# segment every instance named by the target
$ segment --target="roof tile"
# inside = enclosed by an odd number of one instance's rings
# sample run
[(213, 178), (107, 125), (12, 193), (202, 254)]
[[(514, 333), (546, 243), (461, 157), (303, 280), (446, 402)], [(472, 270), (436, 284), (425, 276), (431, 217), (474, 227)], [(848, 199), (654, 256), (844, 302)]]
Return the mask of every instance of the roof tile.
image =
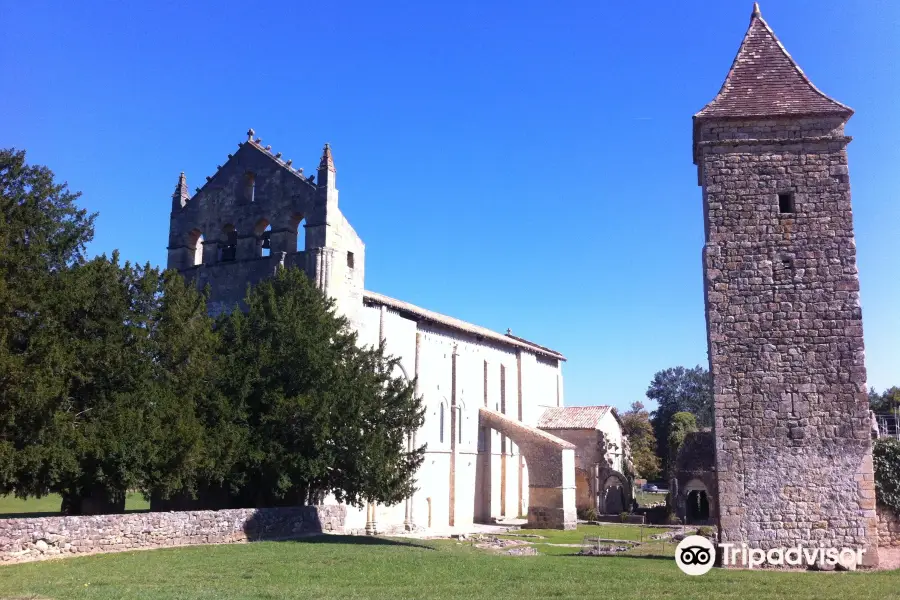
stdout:
[(750, 25), (730, 70), (717, 96), (696, 114), (694, 118), (729, 118), (740, 117), (839, 114), (852, 115), (852, 109), (830, 98), (814, 86), (778, 40), (771, 29), (755, 8)]
[(581, 406), (549, 408), (541, 415), (537, 426), (542, 429), (597, 429), (601, 420), (610, 409), (610, 406), (602, 405), (595, 406)]

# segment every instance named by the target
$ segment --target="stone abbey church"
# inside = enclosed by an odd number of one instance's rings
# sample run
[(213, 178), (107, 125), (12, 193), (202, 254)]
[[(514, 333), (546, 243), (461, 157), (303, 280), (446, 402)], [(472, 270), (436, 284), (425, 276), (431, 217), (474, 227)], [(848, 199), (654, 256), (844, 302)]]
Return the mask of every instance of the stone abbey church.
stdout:
[(509, 333), (502, 334), (368, 290), (364, 288), (365, 246), (339, 207), (335, 165), (331, 148), (326, 144), (316, 174), (308, 177), (250, 132), (235, 153), (191, 196), (183, 173), (173, 195), (167, 264), (201, 287), (210, 286), (209, 309), (214, 315), (240, 305), (248, 287), (285, 266), (302, 268), (357, 330), (360, 344), (375, 345), (384, 340), (388, 353), (400, 358), (400, 376), (416, 380), (426, 408), (425, 424), (409, 442), (412, 448), (426, 444), (425, 460), (417, 476), (418, 491), (401, 505), (348, 508), (346, 528), (371, 532), (456, 527), (526, 514), (535, 526), (575, 527), (577, 509), (600, 505), (602, 510), (622, 511), (630, 499), (630, 485), (621, 472), (625, 446), (618, 417), (609, 407), (563, 407), (562, 362), (566, 359), (560, 353)]
[[(845, 126), (853, 111), (817, 89), (783, 47), (755, 5), (748, 29), (719, 93), (693, 117), (693, 158), (702, 192), (706, 242), (703, 251), (704, 294), (715, 411), (713, 438), (677, 476), (673, 495), (702, 494), (722, 540), (766, 549), (800, 544), (873, 549), (878, 541), (859, 287), (853, 229)], [(417, 478), (419, 490), (401, 506), (369, 506), (348, 516), (348, 525), (374, 531), (421, 527), (439, 528), (526, 514), (533, 526), (574, 527), (576, 505), (616, 513), (629, 503), (631, 487), (622, 475), (628, 450), (617, 416), (607, 407), (564, 407), (561, 353), (509, 334), (501, 334), (364, 289), (365, 246), (338, 206), (334, 159), (326, 144), (316, 175), (307, 177), (250, 132), (235, 153), (191, 198), (183, 174), (173, 197), (168, 264), (211, 290), (210, 311), (219, 312), (239, 304), (247, 286), (289, 264), (302, 268), (350, 320), (365, 345), (384, 340), (390, 353), (401, 357), (403, 376), (416, 378), (427, 409), (426, 423), (409, 444), (427, 443), (427, 456)]]

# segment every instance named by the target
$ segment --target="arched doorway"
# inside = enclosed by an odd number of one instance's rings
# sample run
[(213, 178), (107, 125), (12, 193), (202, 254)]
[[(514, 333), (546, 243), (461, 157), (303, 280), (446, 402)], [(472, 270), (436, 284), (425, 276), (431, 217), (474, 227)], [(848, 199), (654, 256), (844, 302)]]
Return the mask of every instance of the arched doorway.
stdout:
[(686, 523), (701, 523), (708, 522), (710, 515), (710, 498), (705, 483), (696, 478), (690, 481), (684, 488), (684, 514)]
[(694, 490), (688, 493), (686, 505), (686, 515), (688, 523), (693, 523), (701, 521), (707, 521), (709, 518), (709, 499), (706, 491), (702, 490)]
[(603, 512), (607, 514), (618, 514), (626, 510), (626, 501), (623, 487), (618, 478), (611, 476), (605, 482), (603, 488), (603, 500), (602, 502)]
[(600, 487), (600, 510), (605, 514), (618, 514), (628, 511), (630, 507), (631, 493), (631, 487), (630, 483), (625, 476), (617, 471), (610, 469), (600, 472), (600, 480), (602, 483)]

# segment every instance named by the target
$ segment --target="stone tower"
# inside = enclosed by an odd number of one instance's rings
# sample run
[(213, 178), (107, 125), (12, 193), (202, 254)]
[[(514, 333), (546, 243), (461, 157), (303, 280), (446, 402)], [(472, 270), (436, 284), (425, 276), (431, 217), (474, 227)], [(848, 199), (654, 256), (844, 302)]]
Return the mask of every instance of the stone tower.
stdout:
[(850, 141), (843, 129), (853, 110), (820, 92), (791, 58), (754, 5), (749, 27), (727, 77), (715, 98), (694, 116), (693, 154), (703, 192), (706, 243), (703, 254), (709, 361), (714, 385), (716, 454), (721, 542), (744, 542), (758, 548), (790, 547), (795, 545), (866, 548), (869, 561), (876, 560), (877, 534), (862, 322), (846, 148)]
[(185, 175), (181, 174), (172, 199), (168, 252), (168, 267), (177, 269), (200, 287), (210, 286), (209, 311), (213, 314), (228, 311), (242, 302), (248, 285), (272, 275), (280, 265), (300, 267), (313, 279), (321, 290), (336, 300), (338, 310), (354, 322), (361, 307), (364, 287), (365, 247), (338, 207), (338, 193), (335, 182), (336, 173), (331, 148), (325, 145), (316, 176), (306, 177), (279, 153), (273, 153), (270, 146), (263, 146), (251, 128), (248, 138), (206, 182), (193, 197), (189, 196)]

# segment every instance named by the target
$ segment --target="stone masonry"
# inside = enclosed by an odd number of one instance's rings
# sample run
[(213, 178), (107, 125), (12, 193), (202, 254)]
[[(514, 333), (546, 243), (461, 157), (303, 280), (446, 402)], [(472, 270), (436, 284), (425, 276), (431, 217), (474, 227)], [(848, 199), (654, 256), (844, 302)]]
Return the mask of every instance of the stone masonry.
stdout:
[(343, 532), (347, 507), (334, 505), (259, 509), (236, 509), (215, 511), (156, 512), (109, 515), (0, 519), (0, 563), (33, 561), (63, 556), (212, 543), (232, 543), (263, 540), (284, 540), (322, 532)]
[(750, 26), (719, 95), (694, 117), (694, 158), (703, 192), (706, 240), (703, 255), (709, 357), (714, 389), (716, 454), (721, 541), (766, 548), (806, 545), (875, 549), (878, 534), (867, 404), (865, 359), (846, 147), (850, 140), (843, 131), (852, 110), (821, 93), (796, 65), (754, 6)]

